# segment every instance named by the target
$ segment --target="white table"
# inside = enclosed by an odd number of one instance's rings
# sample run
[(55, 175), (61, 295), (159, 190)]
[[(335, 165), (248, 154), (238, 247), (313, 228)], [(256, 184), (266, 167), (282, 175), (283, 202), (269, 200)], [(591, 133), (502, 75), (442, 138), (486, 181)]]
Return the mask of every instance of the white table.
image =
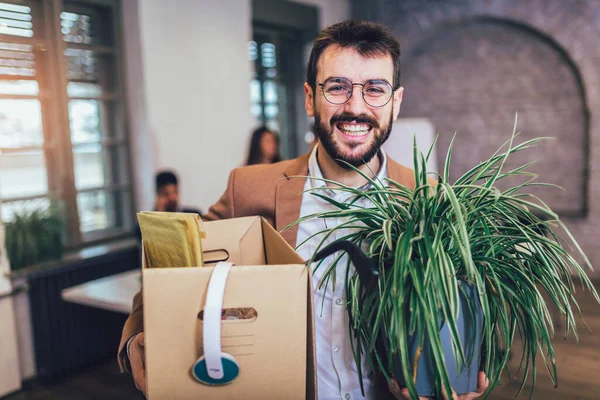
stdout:
[(131, 313), (133, 297), (141, 288), (141, 270), (134, 270), (105, 277), (76, 286), (62, 290), (62, 298), (66, 301), (104, 309), (127, 314)]

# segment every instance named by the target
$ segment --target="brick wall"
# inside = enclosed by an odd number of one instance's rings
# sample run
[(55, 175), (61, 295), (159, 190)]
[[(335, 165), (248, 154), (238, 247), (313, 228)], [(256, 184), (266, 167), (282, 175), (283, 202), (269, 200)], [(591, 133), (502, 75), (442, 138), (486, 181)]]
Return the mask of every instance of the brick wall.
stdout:
[(522, 131), (521, 140), (543, 136), (553, 136), (554, 140), (514, 158), (513, 165), (532, 160), (540, 160), (534, 169), (543, 181), (557, 184), (565, 188), (566, 192), (544, 189), (536, 192), (563, 217), (594, 264), (600, 269), (600, 69), (600, 4), (594, 0), (402, 0), (352, 0), (353, 17), (379, 21), (389, 26), (400, 41), (402, 47), (404, 99), (401, 117), (429, 117), (440, 135), (438, 154), (443, 157), (453, 135), (457, 132), (451, 175), (455, 178), (475, 163), (490, 156), (510, 135), (516, 110), (519, 114), (518, 130)]

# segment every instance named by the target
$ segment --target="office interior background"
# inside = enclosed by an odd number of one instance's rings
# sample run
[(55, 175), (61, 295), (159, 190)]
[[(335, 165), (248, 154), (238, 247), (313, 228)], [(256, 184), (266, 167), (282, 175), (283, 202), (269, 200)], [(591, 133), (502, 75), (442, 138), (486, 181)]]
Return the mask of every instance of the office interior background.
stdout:
[[(533, 168), (542, 180), (565, 189), (535, 188), (535, 192), (565, 221), (597, 270), (588, 273), (596, 285), (600, 277), (600, 48), (600, 3), (592, 0), (85, 0), (0, 0), (0, 213), (3, 224), (11, 223), (21, 211), (57, 205), (64, 220), (61, 258), (15, 269), (3, 249), (0, 260), (0, 399), (69, 398), (77, 399), (130, 398), (138, 394), (129, 376), (117, 373), (116, 352), (126, 312), (66, 301), (61, 293), (68, 288), (140, 269), (135, 213), (154, 208), (154, 174), (166, 168), (178, 172), (181, 203), (206, 211), (223, 194), (230, 171), (245, 164), (251, 131), (262, 124), (279, 133), (281, 158), (290, 159), (310, 151), (312, 120), (305, 116), (303, 86), (308, 55), (318, 30), (351, 18), (381, 22), (390, 28), (402, 46), (402, 86), (406, 87), (399, 118), (385, 149), (391, 157), (410, 166), (413, 133), (420, 147), (427, 148), (439, 134), (436, 150), (428, 166), (438, 171), (456, 132), (451, 178), (490, 156), (510, 136), (517, 113), (519, 141), (547, 135), (555, 139), (512, 159), (513, 166), (538, 159)], [(556, 343), (560, 385), (555, 390), (541, 365), (535, 399), (596, 399), (600, 388), (594, 373), (600, 365), (600, 309), (587, 293), (578, 293), (591, 333), (581, 324), (580, 343), (560, 337), (565, 325), (557, 321)], [(507, 399), (518, 391), (518, 383), (506, 380), (491, 398)]]

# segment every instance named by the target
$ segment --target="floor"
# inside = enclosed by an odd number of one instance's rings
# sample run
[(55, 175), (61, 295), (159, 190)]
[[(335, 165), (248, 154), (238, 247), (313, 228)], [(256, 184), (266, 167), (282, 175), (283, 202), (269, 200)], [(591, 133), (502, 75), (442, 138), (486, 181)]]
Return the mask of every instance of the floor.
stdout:
[[(577, 328), (579, 335), (579, 344), (571, 334), (565, 341), (564, 336), (564, 323), (556, 330), (553, 345), (555, 352), (558, 371), (558, 387), (555, 389), (542, 360), (537, 363), (538, 375), (533, 399), (595, 400), (600, 399), (600, 306), (594, 299), (590, 292), (579, 290), (576, 295), (577, 300), (581, 308), (584, 319), (592, 332), (587, 329), (580, 318), (576, 318)], [(490, 399), (504, 400), (513, 399), (520, 387), (521, 379), (514, 377), (512, 381), (504, 380), (503, 385), (494, 392)], [(516, 370), (520, 357), (520, 353), (510, 361), (511, 371)], [(519, 398), (527, 399), (532, 386), (527, 384)], [(600, 285), (596, 281), (595, 286), (600, 292)]]
[[(538, 363), (538, 378), (532, 399), (545, 400), (600, 400), (600, 307), (589, 293), (579, 291), (577, 297), (586, 321), (593, 333), (589, 333), (579, 319), (577, 324), (580, 335), (579, 345), (572, 336), (564, 341), (558, 328), (554, 342), (559, 379), (558, 388), (554, 388), (542, 362)], [(2, 400), (98, 400), (144, 399), (133, 384), (130, 376), (119, 373), (115, 359), (103, 364), (86, 370), (56, 385), (32, 387), (4, 398)], [(516, 378), (512, 381), (506, 380), (487, 398), (497, 400), (514, 399), (520, 385), (520, 379)], [(528, 399), (530, 386), (526, 386), (519, 399)], [(514, 371), (519, 357), (515, 356), (510, 364)]]
[(119, 371), (116, 359), (100, 365), (87, 369), (73, 376), (58, 384), (50, 386), (43, 386), (32, 384), (26, 389), (20, 392), (2, 398), (2, 400), (141, 400), (145, 398), (136, 388), (130, 375), (122, 374)]

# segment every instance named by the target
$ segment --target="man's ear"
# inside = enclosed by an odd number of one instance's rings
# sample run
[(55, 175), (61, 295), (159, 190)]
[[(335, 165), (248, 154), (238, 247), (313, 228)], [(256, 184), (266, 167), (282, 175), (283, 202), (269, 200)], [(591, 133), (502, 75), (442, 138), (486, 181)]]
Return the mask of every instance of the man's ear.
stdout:
[(399, 114), (401, 103), (402, 103), (404, 87), (400, 87), (394, 92), (393, 99), (393, 120), (395, 121), (397, 118)]
[(306, 82), (304, 83), (305, 103), (305, 109), (308, 116), (309, 117), (314, 117), (314, 92), (312, 87)]

